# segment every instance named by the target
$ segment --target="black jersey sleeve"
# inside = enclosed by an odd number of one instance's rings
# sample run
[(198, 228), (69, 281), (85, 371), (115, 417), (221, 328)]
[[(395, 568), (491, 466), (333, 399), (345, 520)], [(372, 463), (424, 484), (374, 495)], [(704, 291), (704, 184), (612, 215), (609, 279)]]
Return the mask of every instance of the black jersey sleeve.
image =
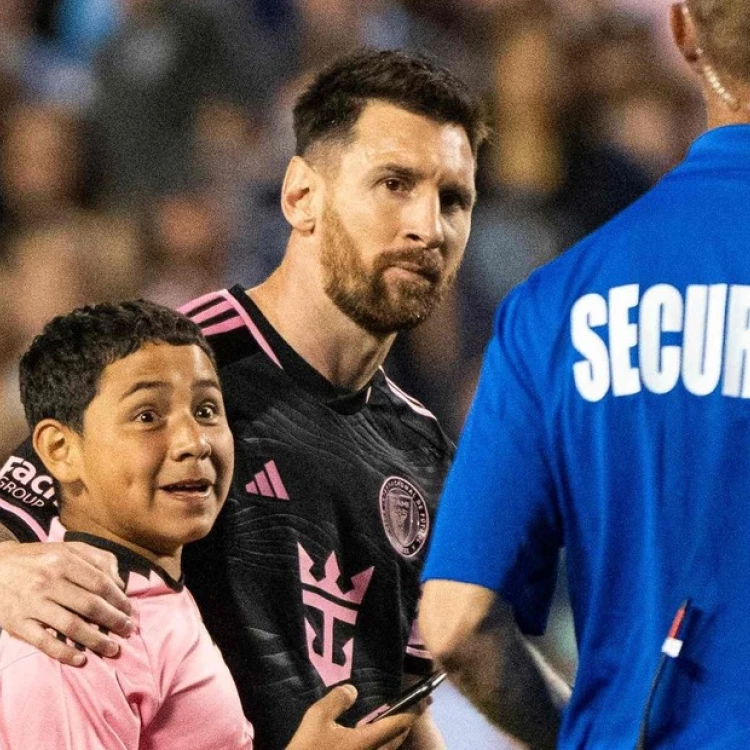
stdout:
[(30, 437), (16, 449), (13, 454), (4, 460), (0, 469), (0, 523), (8, 529), (19, 541), (26, 542), (42, 541), (46, 539), (51, 522), (58, 514), (56, 498), (57, 485), (35, 452)]
[(427, 676), (435, 669), (432, 657), (427, 649), (419, 632), (418, 624), (415, 617), (405, 653), (404, 666), (404, 671), (406, 675)]

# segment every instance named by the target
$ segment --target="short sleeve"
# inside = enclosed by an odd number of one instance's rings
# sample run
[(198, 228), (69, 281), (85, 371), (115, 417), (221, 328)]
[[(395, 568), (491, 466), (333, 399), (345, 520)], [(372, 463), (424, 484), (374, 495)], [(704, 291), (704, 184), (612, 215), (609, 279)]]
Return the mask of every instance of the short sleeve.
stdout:
[(518, 287), (498, 310), (494, 335), (487, 348), (475, 397), (459, 442), (456, 458), (444, 486), (423, 579), (443, 579), (479, 585), (497, 592), (513, 608), (519, 627), (528, 634), (540, 634), (545, 628), (556, 580), (561, 535), (559, 517), (556, 511), (554, 482), (549, 468), (543, 398), (534, 379), (534, 363), (529, 361), (532, 337), (539, 335), (524, 306), (523, 287)]
[(404, 668), (405, 674), (411, 675), (426, 676), (431, 673), (434, 668), (432, 656), (426, 647), (419, 631), (418, 622), (415, 617), (410, 633), (405, 653)]
[(83, 668), (75, 668), (60, 664), (30, 646), (3, 633), (0, 637), (0, 747), (4, 750), (90, 750), (129, 750), (138, 748), (141, 722), (137, 712), (127, 699), (114, 672), (102, 658), (91, 655)]

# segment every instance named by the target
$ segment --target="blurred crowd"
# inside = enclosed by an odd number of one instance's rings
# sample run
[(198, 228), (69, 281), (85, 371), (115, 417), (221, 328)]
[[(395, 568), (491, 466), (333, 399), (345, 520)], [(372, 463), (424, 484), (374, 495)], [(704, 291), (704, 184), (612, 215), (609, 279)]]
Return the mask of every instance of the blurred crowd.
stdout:
[(291, 109), (296, 94), (310, 76), (333, 56), (357, 46), (400, 47), (430, 54), (448, 65), (485, 96), (494, 134), (480, 158), (480, 195), (466, 261), (453, 294), (429, 322), (400, 340), (391, 357), (390, 372), (403, 386), (430, 405), (454, 437), (462, 423), (495, 307), (509, 288), (639, 196), (679, 159), (704, 123), (695, 90), (671, 57), (656, 0), (230, 0), (0, 0), (0, 360), (1, 452), (8, 453), (26, 433), (17, 397), (16, 360), (46, 319), (87, 301), (140, 295), (172, 306), (223, 285), (257, 283), (283, 254), (287, 232), (278, 207), (280, 180), (293, 148)]

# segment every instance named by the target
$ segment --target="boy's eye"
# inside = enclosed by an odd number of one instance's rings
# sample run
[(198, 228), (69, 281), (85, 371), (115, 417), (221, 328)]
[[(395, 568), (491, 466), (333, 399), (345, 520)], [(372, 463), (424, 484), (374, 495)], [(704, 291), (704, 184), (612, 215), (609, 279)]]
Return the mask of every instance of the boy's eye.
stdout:
[(145, 410), (138, 413), (135, 418), (136, 421), (143, 424), (149, 424), (154, 423), (157, 419), (156, 413), (152, 410)]
[(198, 419), (205, 420), (210, 420), (216, 418), (219, 413), (218, 407), (216, 405), (209, 403), (200, 405), (194, 414)]

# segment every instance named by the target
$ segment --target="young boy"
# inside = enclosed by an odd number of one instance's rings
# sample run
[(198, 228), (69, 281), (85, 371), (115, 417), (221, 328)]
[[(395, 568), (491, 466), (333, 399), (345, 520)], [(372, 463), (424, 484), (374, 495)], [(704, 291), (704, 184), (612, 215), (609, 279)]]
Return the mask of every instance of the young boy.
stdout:
[[(48, 541), (83, 541), (114, 553), (132, 604), (135, 634), (119, 640), (120, 652), (113, 660), (91, 655), (82, 669), (65, 666), (6, 633), (0, 634), (0, 747), (4, 750), (97, 750), (142, 748), (206, 750), (251, 748), (253, 732), (243, 713), (231, 675), (204, 627), (198, 611), (181, 578), (182, 545), (207, 535), (230, 489), (234, 454), (213, 355), (198, 326), (176, 312), (145, 301), (84, 307), (50, 322), (22, 358), (20, 369), (21, 395), (36, 450), (60, 488), (59, 519), (52, 522)], [(299, 750), (327, 747), (355, 749), (374, 748), (407, 732), (413, 716), (355, 731), (342, 728), (333, 719), (353, 702), (355, 690), (342, 686), (309, 710), (290, 747)]]

